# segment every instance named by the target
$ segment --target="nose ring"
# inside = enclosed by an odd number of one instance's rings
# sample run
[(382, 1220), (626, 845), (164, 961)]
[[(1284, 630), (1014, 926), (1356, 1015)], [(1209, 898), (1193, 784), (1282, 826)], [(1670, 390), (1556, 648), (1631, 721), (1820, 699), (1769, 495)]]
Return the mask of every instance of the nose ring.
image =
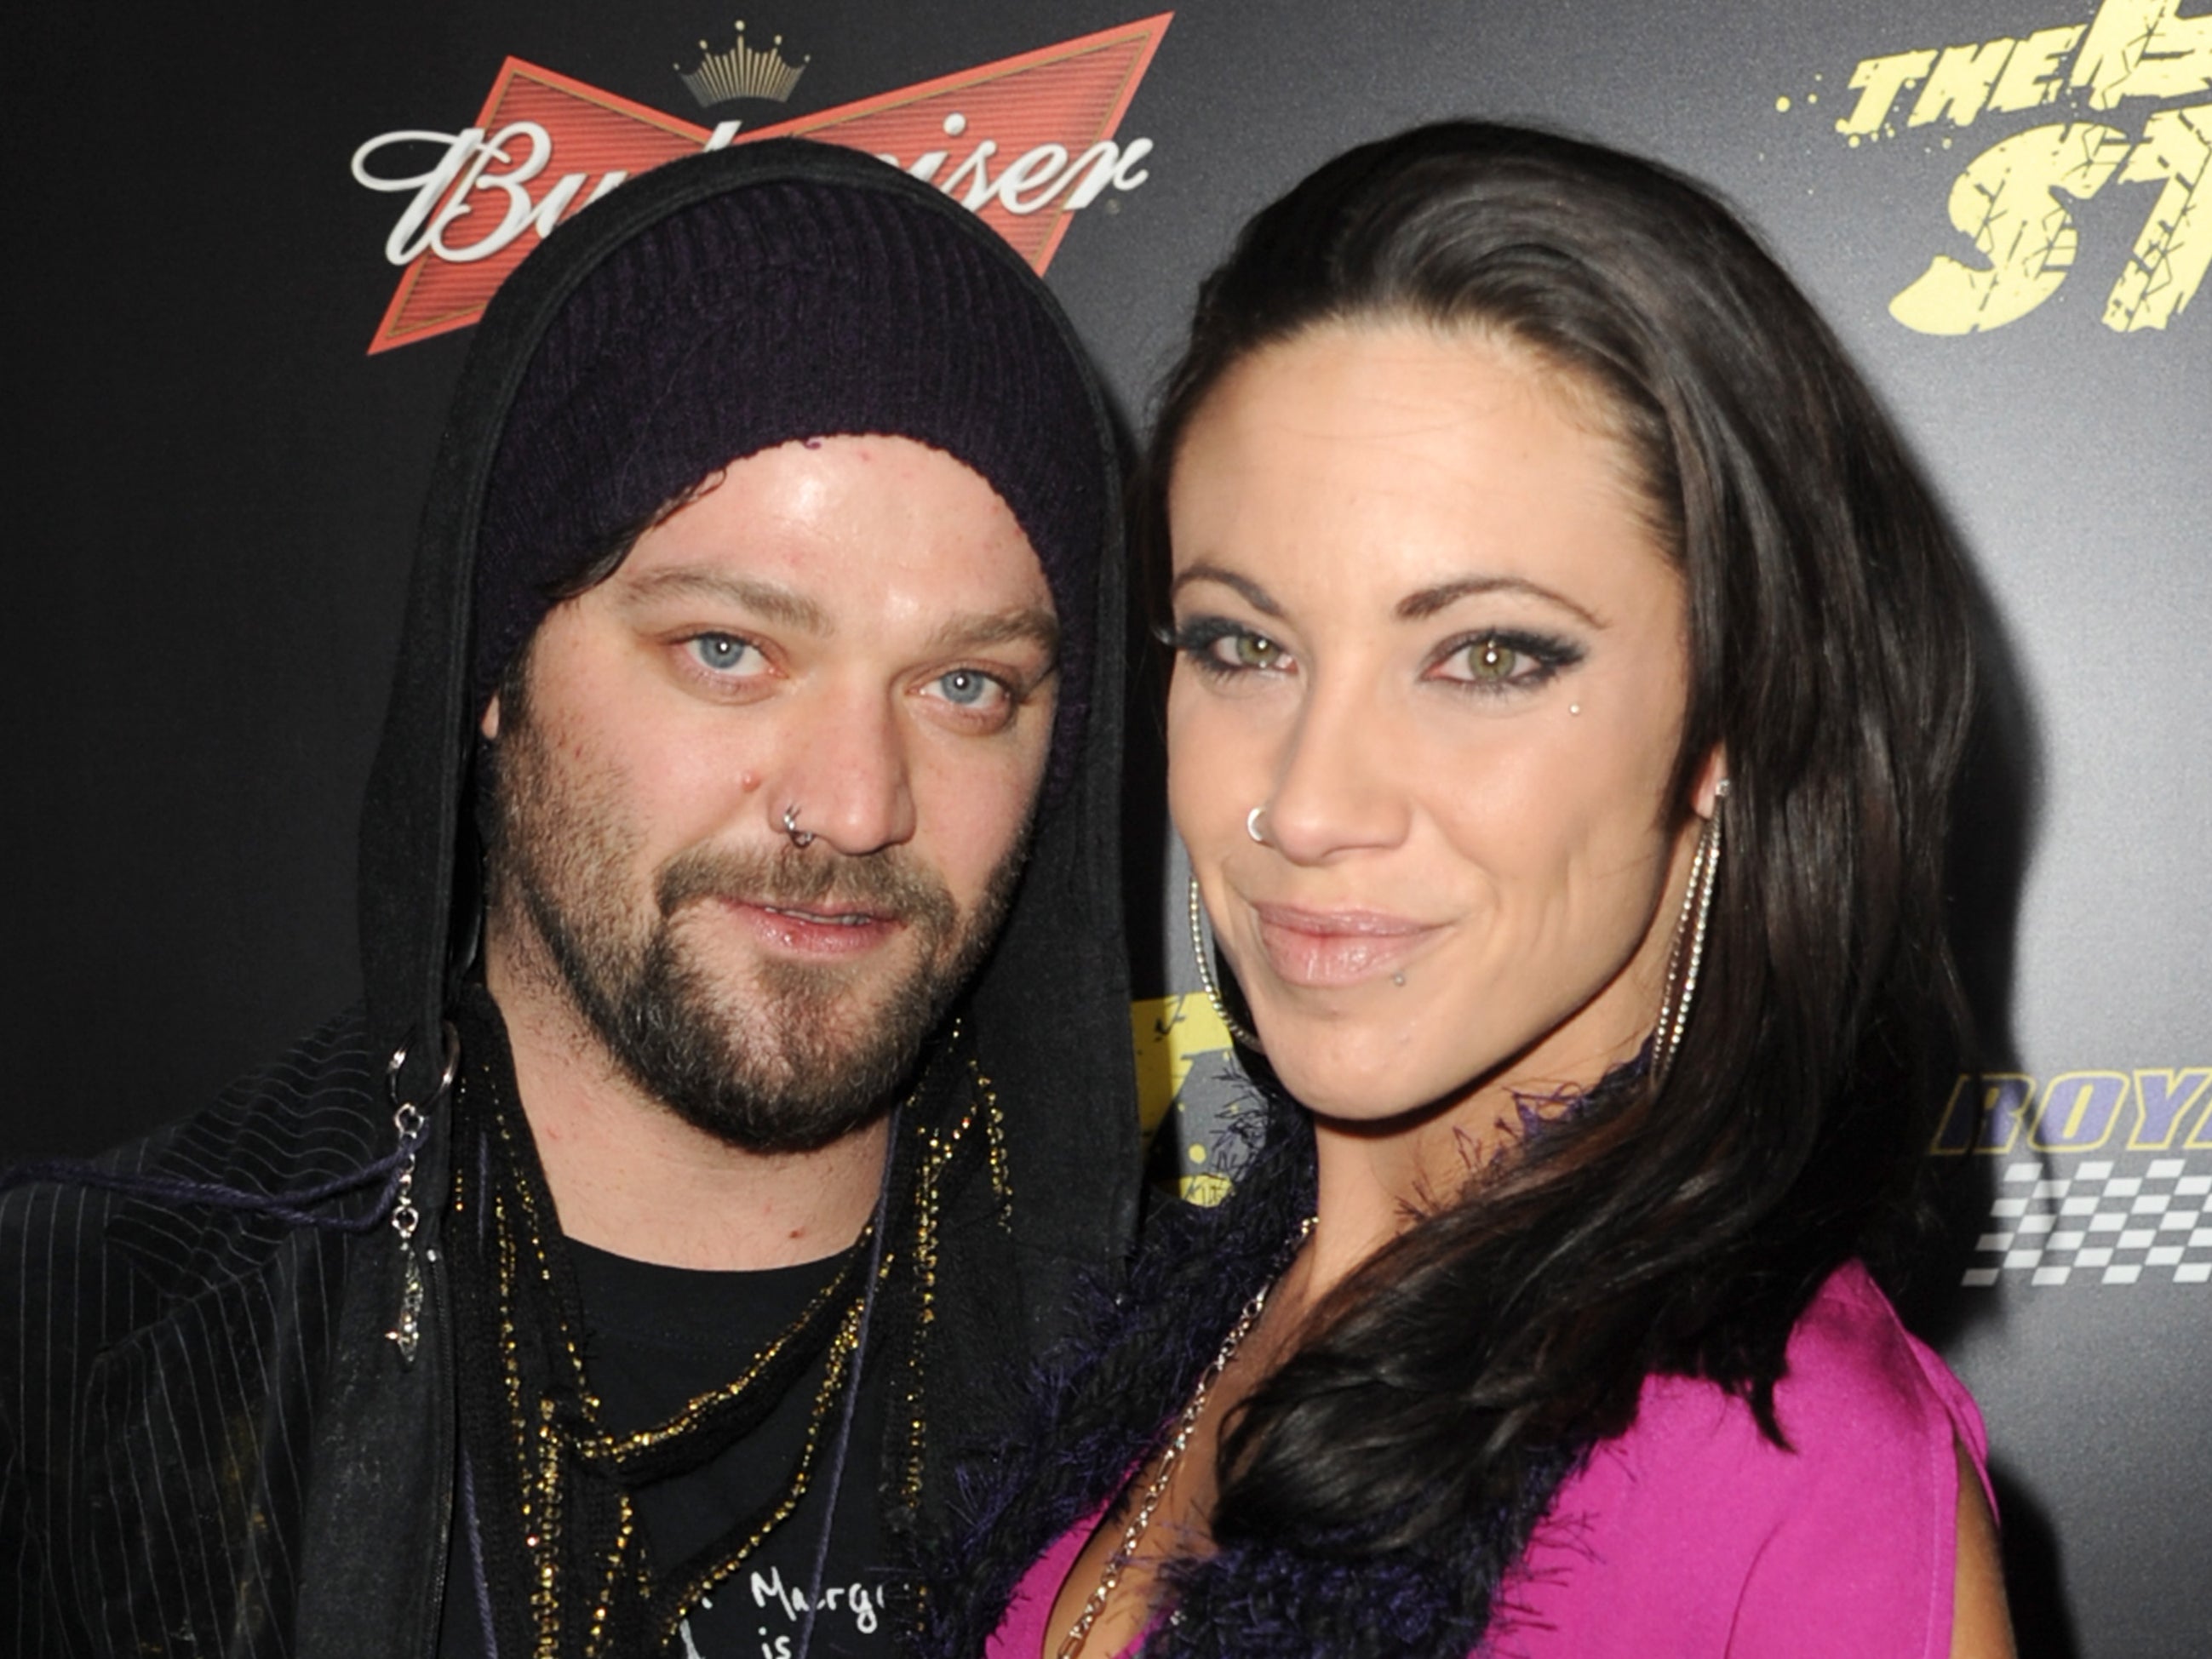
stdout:
[(809, 846), (815, 838), (815, 833), (800, 830), (798, 824), (798, 808), (794, 803), (785, 807), (781, 819), (782, 829), (794, 847), (802, 849)]
[(1255, 805), (1248, 814), (1245, 825), (1249, 836), (1254, 842), (1264, 845), (1267, 844), (1261, 820), (1265, 809), (1264, 805)]

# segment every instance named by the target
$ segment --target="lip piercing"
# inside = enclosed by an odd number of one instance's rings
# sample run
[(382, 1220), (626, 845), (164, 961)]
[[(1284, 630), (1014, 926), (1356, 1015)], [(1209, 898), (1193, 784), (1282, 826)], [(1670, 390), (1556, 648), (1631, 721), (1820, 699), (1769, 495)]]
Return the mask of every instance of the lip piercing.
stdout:
[(1261, 824), (1261, 820), (1265, 809), (1262, 805), (1251, 809), (1248, 815), (1245, 826), (1249, 837), (1254, 842), (1264, 845), (1267, 844), (1265, 835)]
[(809, 846), (815, 838), (815, 833), (800, 830), (798, 824), (798, 809), (795, 804), (787, 805), (782, 814), (781, 823), (784, 831), (794, 847), (802, 849)]
[(1571, 703), (1568, 711), (1571, 716), (1578, 715), (1582, 711), (1580, 703)]

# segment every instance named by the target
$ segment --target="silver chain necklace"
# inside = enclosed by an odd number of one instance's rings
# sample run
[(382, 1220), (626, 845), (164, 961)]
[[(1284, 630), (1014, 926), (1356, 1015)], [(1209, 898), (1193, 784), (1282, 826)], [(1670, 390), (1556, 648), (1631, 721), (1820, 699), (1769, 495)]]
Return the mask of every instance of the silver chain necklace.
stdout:
[[(1241, 1345), (1260, 1320), (1279, 1274), (1261, 1285), (1249, 1299), (1212, 1360), (1199, 1378), (1160, 1456), (1159, 1466), (1144, 1490), (1120, 1541), (1103, 1568), (1099, 1581), (1057, 1650), (1054, 1659), (1074, 1659), (1121, 1580), (1167, 1490), (1196, 1426), (1202, 1418), (1211, 1389), (1219, 1381)], [(1317, 1218), (1307, 1217), (1297, 1236), (1301, 1245), (1312, 1231)]]

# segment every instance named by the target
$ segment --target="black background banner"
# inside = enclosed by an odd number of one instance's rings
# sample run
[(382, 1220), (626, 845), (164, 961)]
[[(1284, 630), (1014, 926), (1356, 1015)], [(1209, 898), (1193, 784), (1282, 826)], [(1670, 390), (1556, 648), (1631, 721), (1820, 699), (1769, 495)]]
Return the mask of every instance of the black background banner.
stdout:
[[(1954, 1229), (1914, 1312), (1976, 1389), (1991, 1422), (2024, 1652), (2113, 1658), (2201, 1653), (2212, 1599), (2188, 1540), (2209, 1458), (2198, 1381), (2212, 1366), (2212, 884), (2205, 878), (2212, 596), (2203, 480), (2212, 396), (2212, 14), (2169, 0), (1729, 6), (1715, 0), (1442, 4), (1200, 0), (1177, 8), (1114, 137), (1152, 143), (1141, 165), (1073, 217), (1048, 271), (1136, 428), (1196, 285), (1243, 216), (1332, 152), (1415, 121), (1457, 113), (1538, 119), (1656, 155), (1718, 185), (1762, 229), (1857, 354), (1937, 483), (1976, 562), (1992, 670), (1955, 866), (1954, 906), (1996, 1069), (1989, 1098), (1962, 1097), (1939, 1153)], [(88, 1150), (179, 1115), (355, 993), (351, 837), (388, 669), (411, 530), (466, 331), (369, 353), (400, 276), (385, 250), (407, 198), (355, 182), (358, 147), (392, 131), (461, 131), (513, 57), (699, 128), (796, 119), (1150, 16), (1158, 3), (520, 4), (107, 14), (51, 5), (15, 21), (0, 74), (9, 191), (9, 576), (0, 653), (10, 730), (3, 1156)], [(1196, 1010), (1176, 928), (1146, 926), (1139, 976), (1182, 1174), (1194, 1177), (1238, 1083)], [(678, 72), (729, 46), (737, 16), (805, 70), (787, 101), (699, 106)], [(1148, 829), (1133, 848), (1139, 921), (1175, 915), (1179, 897)]]

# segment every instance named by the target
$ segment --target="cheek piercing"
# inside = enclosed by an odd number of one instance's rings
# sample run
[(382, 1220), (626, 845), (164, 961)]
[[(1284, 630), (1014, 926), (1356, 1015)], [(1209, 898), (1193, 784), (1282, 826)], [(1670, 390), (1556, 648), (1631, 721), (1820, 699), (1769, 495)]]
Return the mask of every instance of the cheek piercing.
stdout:
[(1261, 820), (1265, 809), (1264, 805), (1255, 805), (1248, 814), (1245, 825), (1249, 836), (1254, 842), (1263, 845), (1267, 844)]
[(815, 838), (815, 833), (800, 830), (798, 825), (798, 809), (795, 804), (787, 805), (782, 814), (781, 823), (784, 831), (794, 847), (802, 849), (809, 846)]
[(1571, 716), (1578, 716), (1582, 711), (1581, 705), (1577, 703), (1571, 703), (1568, 711)]

